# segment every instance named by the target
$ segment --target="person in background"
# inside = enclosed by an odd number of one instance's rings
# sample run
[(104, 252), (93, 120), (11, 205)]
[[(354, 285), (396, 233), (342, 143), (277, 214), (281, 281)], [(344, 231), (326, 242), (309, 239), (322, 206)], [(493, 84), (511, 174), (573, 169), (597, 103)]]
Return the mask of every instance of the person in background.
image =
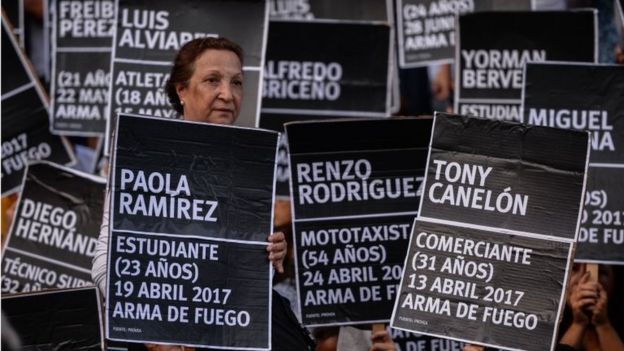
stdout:
[(380, 330), (372, 333), (371, 338), (372, 345), (371, 346), (370, 351), (396, 351), (395, 343), (393, 341), (390, 335), (387, 330)]
[(483, 351), (486, 349), (482, 346), (470, 344), (467, 344), (463, 347), (463, 351)]
[[(621, 283), (618, 279), (615, 266), (599, 265), (598, 281), (591, 281), (589, 272), (586, 264), (575, 263), (573, 267), (566, 293), (566, 308), (560, 328), (560, 344), (569, 346), (576, 350), (592, 351), (596, 350), (609, 351), (624, 351), (624, 344), (622, 340), (622, 324), (617, 322), (622, 320)], [(621, 299), (614, 299), (615, 295)]]
[[(360, 325), (356, 326), (344, 326), (340, 327), (337, 339), (335, 350), (340, 351), (397, 351), (397, 346), (394, 342), (389, 332), (389, 328), (372, 330), (374, 329), (371, 325)], [(321, 350), (325, 351), (326, 349)]]
[(10, 227), (14, 217), (17, 204), (18, 196), (17, 194), (14, 194), (2, 197), (1, 202), (1, 209), (2, 217), (1, 226), (2, 224), (1, 233), (1, 247), (4, 248), (9, 231)]
[(451, 64), (443, 64), (435, 66), (430, 66), (429, 72), (431, 81), (432, 105), (434, 111), (453, 113), (453, 104), (454, 84), (452, 71), (453, 67)]
[(317, 343), (316, 346), (315, 351), (337, 351), (338, 336), (340, 327), (315, 327), (312, 332), (313, 336)]

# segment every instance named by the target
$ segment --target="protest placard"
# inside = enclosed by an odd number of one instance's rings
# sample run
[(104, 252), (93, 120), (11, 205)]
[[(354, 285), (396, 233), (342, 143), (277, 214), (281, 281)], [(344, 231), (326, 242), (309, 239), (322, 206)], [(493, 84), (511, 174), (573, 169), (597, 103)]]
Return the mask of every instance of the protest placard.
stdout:
[(521, 118), (520, 110), (521, 100), (523, 65), (529, 61), (534, 62), (553, 61), (596, 62), (598, 45), (596, 10), (587, 9), (574, 11), (500, 12), (484, 12), (467, 14), (459, 16), (457, 32), (459, 37), (457, 42), (455, 62), (455, 111), (462, 115), (472, 115), (490, 119), (520, 122)]
[[(431, 145), (426, 192), (419, 215), (420, 219), (436, 219), (538, 234), (556, 237), (572, 241), (576, 239), (578, 213), (578, 206), (581, 202), (584, 183), (584, 170), (587, 145), (586, 134), (567, 130), (555, 130), (548, 128), (526, 128), (513, 124), (497, 123), (490, 125), (488, 120), (472, 118), (453, 118), (441, 113), (435, 124), (438, 131)], [(550, 172), (543, 174), (542, 165), (548, 165), (557, 170), (573, 170), (574, 172)], [(442, 133), (445, 128), (451, 132)]]
[[(578, 231), (589, 151), (588, 133), (436, 113), (419, 216), (414, 224), (399, 291), (392, 318), (392, 327), (429, 335), (489, 346), (525, 350), (554, 350), (559, 315), (565, 301), (563, 297), (572, 256), (572, 248)], [(547, 147), (554, 142), (559, 148)]]
[(292, 205), (297, 284), (302, 320), (305, 325), (334, 325), (388, 322), (396, 291), (412, 220), (416, 215), (420, 196), (419, 189), (424, 171), (427, 143), (431, 128), (431, 118), (406, 118), (393, 120), (348, 120), (305, 122), (292, 122), (286, 124), (290, 155)]
[[(394, 47), (394, 22), (393, 5), (392, 0), (378, 1), (380, 0), (345, 0), (341, 1), (325, 0), (308, 0), (296, 1), (270, 0), (270, 20), (305, 20), (309, 21), (324, 20), (329, 20), (341, 22), (379, 22), (388, 23), (391, 27), (391, 41), (392, 49), (390, 50), (391, 80), (391, 104), (390, 111), (394, 113), (398, 112), (400, 105), (400, 99), (398, 69)], [(369, 55), (375, 55), (371, 51)]]
[(464, 343), (458, 341), (447, 339), (434, 337), (427, 335), (423, 335), (415, 333), (412, 333), (402, 330), (390, 328), (390, 335), (395, 344), (397, 351), (462, 351), (464, 346)]
[(8, 0), (2, 2), (2, 9), (5, 13), (12, 28), (12, 32), (18, 42), (20, 47), (24, 47), (24, 10), (23, 1), (19, 0)]
[(277, 19), (296, 20), (301, 19), (305, 20), (326, 19), (345, 21), (388, 21), (388, 13), (391, 13), (391, 0), (382, 1), (376, 0), (344, 0), (340, 1), (326, 0), (302, 0), (298, 1), (284, 0), (270, 0), (270, 20)]
[(272, 21), (269, 36), (262, 94), (262, 112), (271, 113), (329, 115), (367, 117), (384, 117), (388, 115), (390, 103), (390, 63), (389, 59), (390, 41), (390, 27), (384, 23), (369, 23), (355, 22), (343, 23), (332, 21)]
[(3, 15), (2, 20), (2, 128), (2, 197), (19, 191), (25, 168), (30, 160), (46, 160), (61, 164), (68, 165), (74, 163), (74, 155), (68, 142), (63, 138), (50, 134), (49, 128), (47, 99), (45, 93), (25, 56), (15, 41)]
[(105, 183), (104, 179), (46, 162), (40, 161), (28, 166), (23, 186), (2, 258), (2, 293), (15, 293), (57, 288), (74, 288), (92, 284), (90, 274), (92, 260), (95, 254), (104, 200)]
[(110, 68), (113, 32), (115, 28), (115, 0), (86, 0), (82, 1), (58, 0), (53, 3), (52, 20), (52, 51), (51, 98), (51, 127), (54, 134), (85, 136), (103, 136), (106, 129), (108, 94), (110, 82)]
[(624, 199), (620, 194), (624, 194), (624, 187), (621, 180), (623, 171), (621, 165), (617, 167), (594, 167), (590, 165), (588, 173), (587, 189), (585, 203), (575, 256), (575, 260), (581, 262), (608, 264), (624, 264), (624, 243)]
[(266, 238), (272, 231), (275, 163), (278, 133), (261, 130), (137, 116), (121, 114), (118, 119), (112, 173), (109, 253), (107, 279), (106, 334), (112, 340), (260, 350), (270, 349), (271, 267), (266, 254)]
[[(100, 307), (100, 294), (96, 287), (84, 288), (66, 289), (6, 296), (2, 295), (3, 333), (10, 333), (6, 330), (10, 328), (19, 336), (22, 350), (61, 349), (86, 350), (104, 350), (104, 340), (102, 330), (102, 321)], [(3, 339), (3, 347), (7, 345)]]
[(533, 5), (531, 0), (515, 1), (493, 0), (462, 0), (458, 1), (436, 0), (397, 0), (396, 4), (399, 62), (401, 68), (409, 68), (426, 66), (431, 64), (450, 63), (454, 61), (456, 34), (455, 27), (457, 15), (481, 11), (531, 10)]
[(112, 57), (111, 94), (109, 109), (111, 116), (107, 125), (107, 141), (104, 152), (108, 153), (110, 143), (111, 127), (115, 126), (116, 113), (130, 113), (171, 118), (177, 118), (177, 112), (170, 106), (164, 87), (176, 54), (182, 45), (193, 39), (201, 37), (225, 37), (239, 44), (244, 51), (243, 68), (245, 79), (245, 97), (236, 125), (254, 127), (260, 110), (260, 88), (268, 22), (268, 2), (264, 0), (242, 0), (230, 1), (188, 0), (180, 1), (156, 0), (142, 1), (116, 0), (117, 12), (117, 27), (114, 38), (114, 47)]
[(624, 186), (621, 180), (624, 175), (624, 106), (624, 67), (616, 65), (583, 64), (558, 62), (559, 63), (529, 63), (525, 67), (522, 110), (524, 122), (528, 124), (568, 129), (585, 130), (591, 132), (591, 146), (585, 202), (575, 259), (579, 261), (609, 264), (624, 263), (624, 201), (620, 194), (624, 193)]

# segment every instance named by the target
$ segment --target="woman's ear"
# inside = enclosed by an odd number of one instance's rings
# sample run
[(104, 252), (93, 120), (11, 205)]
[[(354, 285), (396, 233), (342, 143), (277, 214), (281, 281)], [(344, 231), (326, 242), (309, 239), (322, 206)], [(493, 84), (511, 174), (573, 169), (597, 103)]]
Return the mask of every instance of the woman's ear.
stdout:
[(181, 103), (183, 105), (184, 98), (186, 94), (186, 86), (180, 83), (178, 84), (176, 84), (176, 92)]

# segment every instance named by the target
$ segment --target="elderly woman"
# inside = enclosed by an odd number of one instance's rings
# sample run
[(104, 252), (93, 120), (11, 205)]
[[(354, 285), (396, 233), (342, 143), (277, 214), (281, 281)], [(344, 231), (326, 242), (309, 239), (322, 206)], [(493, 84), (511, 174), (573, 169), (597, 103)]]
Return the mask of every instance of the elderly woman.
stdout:
[(224, 38), (205, 38), (189, 42), (179, 52), (175, 60), (166, 89), (170, 102), (183, 119), (191, 121), (232, 125), (239, 115), (243, 94), (242, 51), (238, 45)]
[[(191, 41), (183, 46), (176, 56), (166, 89), (170, 102), (184, 120), (200, 122), (231, 125), (235, 122), (239, 114), (243, 95), (243, 74), (242, 67), (243, 55), (242, 50), (236, 43), (224, 38), (199, 38)], [(101, 229), (95, 256), (93, 260), (92, 278), (104, 295), (106, 294), (107, 249), (108, 245), (108, 224), (109, 208), (104, 211)], [(279, 273), (283, 272), (283, 261), (286, 254), (287, 246), (283, 232), (279, 232), (268, 235), (268, 258)], [(183, 348), (169, 345), (159, 345), (147, 344), (148, 349), (169, 350), (179, 350)]]
[[(171, 104), (184, 120), (228, 125), (232, 125), (238, 117), (243, 96), (243, 73), (242, 69), (243, 53), (241, 48), (235, 43), (225, 38), (201, 38), (192, 41), (183, 46), (176, 57), (166, 89)], [(267, 237), (270, 243), (267, 247), (269, 258), (278, 272), (283, 273), (283, 262), (286, 255), (286, 244), (283, 232), (278, 232)]]

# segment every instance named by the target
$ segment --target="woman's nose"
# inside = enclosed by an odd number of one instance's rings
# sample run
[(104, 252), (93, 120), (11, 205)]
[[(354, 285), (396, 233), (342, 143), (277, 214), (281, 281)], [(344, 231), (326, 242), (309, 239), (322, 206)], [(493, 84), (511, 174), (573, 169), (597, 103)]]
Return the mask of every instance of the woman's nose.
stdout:
[(231, 101), (233, 98), (232, 89), (228, 83), (223, 82), (219, 85), (218, 98), (219, 98), (225, 101)]

